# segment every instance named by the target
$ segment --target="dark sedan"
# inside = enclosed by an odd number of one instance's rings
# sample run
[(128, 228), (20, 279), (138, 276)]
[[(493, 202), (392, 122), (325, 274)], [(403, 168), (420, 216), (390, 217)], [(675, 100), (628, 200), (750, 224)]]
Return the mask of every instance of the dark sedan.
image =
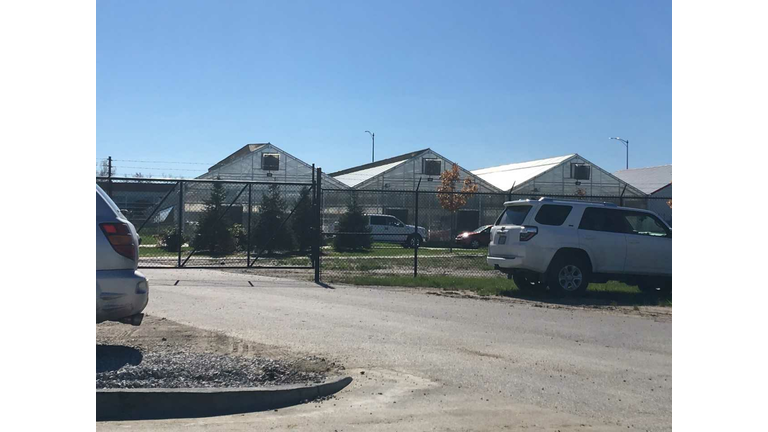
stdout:
[(461, 233), (455, 238), (455, 242), (460, 246), (476, 249), (482, 246), (487, 246), (490, 242), (490, 232), (493, 225), (486, 225), (480, 227), (473, 231)]

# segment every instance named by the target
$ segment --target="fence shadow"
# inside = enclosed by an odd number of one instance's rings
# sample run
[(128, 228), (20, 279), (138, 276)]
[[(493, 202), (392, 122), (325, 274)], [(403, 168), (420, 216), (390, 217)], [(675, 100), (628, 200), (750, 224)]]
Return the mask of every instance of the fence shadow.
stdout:
[(588, 290), (582, 297), (563, 297), (549, 290), (543, 290), (537, 291), (505, 290), (498, 294), (502, 296), (536, 301), (553, 304), (577, 306), (647, 306), (670, 305), (672, 301), (672, 294), (660, 292), (652, 293), (621, 291)]

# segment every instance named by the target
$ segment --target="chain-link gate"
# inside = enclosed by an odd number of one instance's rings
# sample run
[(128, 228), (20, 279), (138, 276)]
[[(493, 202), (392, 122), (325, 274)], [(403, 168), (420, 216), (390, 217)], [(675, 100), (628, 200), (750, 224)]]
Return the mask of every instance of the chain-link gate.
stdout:
[(306, 270), (315, 269), (319, 252), (319, 211), (316, 180), (314, 170), (312, 181), (307, 183), (275, 183), (217, 180), (181, 180), (98, 177), (97, 182), (112, 198), (124, 214), (135, 226), (140, 238), (139, 268), (232, 268)]

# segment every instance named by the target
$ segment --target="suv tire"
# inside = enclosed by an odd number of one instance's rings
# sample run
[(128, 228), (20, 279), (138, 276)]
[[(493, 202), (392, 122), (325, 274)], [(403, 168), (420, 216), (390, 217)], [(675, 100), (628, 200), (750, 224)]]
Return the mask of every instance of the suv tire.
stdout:
[(567, 296), (583, 295), (590, 281), (591, 271), (587, 262), (577, 255), (569, 254), (556, 257), (551, 264), (547, 272), (547, 284), (552, 291), (560, 295)]
[(409, 235), (406, 241), (404, 246), (408, 248), (413, 248), (420, 247), (423, 241), (421, 235), (415, 235), (411, 234), (413, 235)]

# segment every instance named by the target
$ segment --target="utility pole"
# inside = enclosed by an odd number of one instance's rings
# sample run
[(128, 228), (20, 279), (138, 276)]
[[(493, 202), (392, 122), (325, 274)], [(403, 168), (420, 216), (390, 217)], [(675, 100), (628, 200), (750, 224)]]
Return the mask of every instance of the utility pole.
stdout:
[(374, 156), (375, 154), (375, 133), (371, 132), (366, 130), (365, 132), (370, 134), (372, 139), (372, 164), (375, 160)]
[(620, 141), (625, 145), (626, 149), (626, 169), (628, 169), (628, 154), (629, 144), (629, 140), (626, 140), (619, 137), (610, 137), (609, 139), (619, 140)]

